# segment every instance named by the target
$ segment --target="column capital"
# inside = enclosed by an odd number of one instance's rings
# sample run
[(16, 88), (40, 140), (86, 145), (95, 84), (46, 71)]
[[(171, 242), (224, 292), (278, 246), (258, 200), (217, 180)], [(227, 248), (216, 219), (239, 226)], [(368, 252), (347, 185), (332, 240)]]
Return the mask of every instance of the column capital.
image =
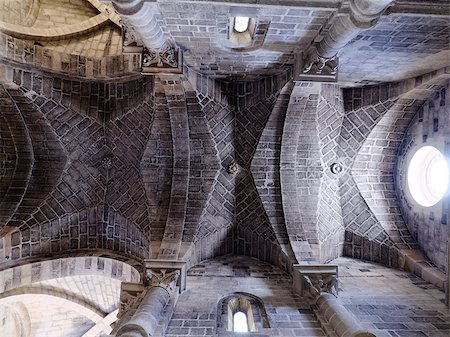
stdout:
[(145, 272), (147, 279), (143, 282), (148, 282), (148, 285), (152, 287), (157, 286), (164, 288), (170, 293), (174, 291), (177, 286), (180, 293), (186, 288), (186, 262), (181, 260), (146, 259), (144, 262)]
[(294, 287), (301, 295), (309, 297), (313, 300), (325, 293), (333, 295), (337, 298), (338, 290), (338, 265), (318, 264), (293, 264), (294, 276)]

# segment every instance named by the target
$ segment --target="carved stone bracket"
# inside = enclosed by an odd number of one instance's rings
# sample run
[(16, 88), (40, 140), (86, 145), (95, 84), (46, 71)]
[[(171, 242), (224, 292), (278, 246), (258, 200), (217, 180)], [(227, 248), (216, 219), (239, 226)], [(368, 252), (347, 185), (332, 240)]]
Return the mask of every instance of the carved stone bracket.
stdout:
[(329, 58), (322, 57), (317, 54), (316, 46), (315, 48), (314, 44), (310, 49), (304, 61), (305, 63), (302, 71), (299, 76), (296, 80), (305, 81), (334, 82), (338, 81), (337, 80), (338, 64), (338, 60), (337, 56)]
[(182, 55), (182, 51), (172, 42), (167, 39), (159, 49), (150, 49), (146, 47), (135, 28), (126, 21), (126, 19), (122, 19), (122, 29), (123, 53), (141, 54), (141, 60), (142, 74), (169, 73), (182, 73), (182, 64), (183, 60)]
[(122, 22), (122, 30), (123, 52), (125, 53), (142, 53), (144, 49), (143, 43), (134, 29), (128, 22), (122, 19), (121, 24)]
[(299, 265), (294, 265), (294, 288), (302, 295), (314, 299), (324, 293), (328, 293), (337, 297), (338, 293), (338, 265)]
[(134, 313), (138, 307), (144, 297), (146, 293), (146, 289), (145, 289), (144, 285), (136, 283), (122, 282), (121, 286), (120, 299), (119, 314), (118, 312), (117, 318), (120, 320), (125, 317), (131, 317)]
[(170, 41), (166, 41), (160, 49), (156, 50), (152, 50), (144, 49), (142, 56), (142, 74), (167, 73), (182, 73), (182, 54), (181, 50), (172, 43)]

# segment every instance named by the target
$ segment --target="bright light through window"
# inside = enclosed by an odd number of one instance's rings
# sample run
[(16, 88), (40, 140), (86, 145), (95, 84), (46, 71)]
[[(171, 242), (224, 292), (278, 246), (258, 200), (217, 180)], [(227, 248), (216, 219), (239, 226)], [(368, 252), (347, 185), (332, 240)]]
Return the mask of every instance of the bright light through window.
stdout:
[(250, 18), (248, 17), (235, 17), (234, 24), (234, 30), (240, 33), (247, 31), (249, 26), (249, 22)]
[(417, 202), (423, 206), (428, 207), (432, 206), (441, 200), (446, 193), (448, 188), (450, 177), (450, 173), (446, 158), (443, 155), (439, 150), (431, 146), (426, 146), (419, 149), (412, 158), (408, 168), (408, 184), (411, 194), (415, 200)]
[(236, 312), (233, 316), (233, 328), (234, 332), (248, 332), (248, 328), (247, 317), (245, 313), (243, 312)]

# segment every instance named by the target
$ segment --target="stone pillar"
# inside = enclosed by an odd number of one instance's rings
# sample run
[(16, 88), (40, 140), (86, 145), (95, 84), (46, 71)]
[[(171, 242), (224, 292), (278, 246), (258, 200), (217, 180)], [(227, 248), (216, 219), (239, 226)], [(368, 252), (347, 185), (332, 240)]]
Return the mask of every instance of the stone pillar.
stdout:
[(319, 319), (329, 325), (338, 337), (375, 337), (375, 335), (362, 328), (360, 324), (354, 318), (348, 310), (344, 306), (340, 304), (336, 297), (327, 293), (322, 293), (317, 299), (315, 303), (317, 307), (318, 314), (317, 315)]
[(142, 0), (112, 0), (113, 5), (116, 10), (122, 19), (123, 39), (123, 53), (142, 53), (141, 58), (142, 74), (176, 73), (181, 75), (182, 71), (182, 52), (173, 41), (166, 39), (156, 18), (156, 1)]
[(121, 326), (116, 335), (116, 337), (146, 337), (153, 336), (159, 322), (162, 313), (165, 306), (168, 302), (170, 295), (169, 291), (163, 287), (159, 286), (154, 286), (149, 289), (135, 313), (128, 322)]
[(336, 57), (338, 52), (363, 30), (373, 27), (377, 22), (385, 10), (394, 0), (351, 0), (348, 14), (338, 16), (320, 42), (313, 46), (307, 51), (304, 63), (303, 74), (300, 75), (300, 80), (308, 74), (307, 78), (316, 75), (328, 76), (328, 81), (336, 77), (337, 62)]
[(392, 0), (352, 0), (350, 3), (351, 15), (340, 16), (332, 25), (327, 33), (317, 46), (317, 56), (324, 58), (329, 59), (337, 55), (337, 53), (363, 30), (374, 26), (388, 5), (394, 1)]
[(143, 284), (123, 283), (121, 291), (121, 309), (118, 316), (119, 320), (117, 326), (117, 330), (113, 332), (115, 337), (148, 337), (156, 335), (163, 335), (171, 318), (179, 294), (185, 287), (185, 263), (181, 261), (145, 260), (146, 279)]
[(150, 2), (142, 0), (112, 0), (113, 5), (118, 13), (126, 22), (134, 32), (135, 38), (141, 41), (144, 45), (144, 46), (150, 50), (160, 50), (164, 46), (166, 39), (155, 17), (155, 10), (153, 6)]

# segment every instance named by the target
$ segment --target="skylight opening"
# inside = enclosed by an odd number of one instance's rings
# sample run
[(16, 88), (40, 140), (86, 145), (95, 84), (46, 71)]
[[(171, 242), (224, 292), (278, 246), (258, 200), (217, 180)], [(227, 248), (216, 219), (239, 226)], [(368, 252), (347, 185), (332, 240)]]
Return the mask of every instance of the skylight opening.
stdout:
[(239, 33), (242, 33), (247, 31), (249, 27), (250, 19), (249, 17), (241, 17), (237, 16), (239, 17), (235, 17), (234, 22), (234, 30)]
[(248, 332), (248, 327), (247, 316), (244, 312), (238, 311), (233, 316), (233, 331), (236, 332)]
[(432, 146), (426, 146), (421, 148), (415, 153), (410, 162), (408, 169), (408, 186), (411, 194), (416, 202), (425, 207), (430, 207), (436, 204), (444, 197), (447, 192), (450, 180), (450, 172), (446, 158), (439, 150)]

